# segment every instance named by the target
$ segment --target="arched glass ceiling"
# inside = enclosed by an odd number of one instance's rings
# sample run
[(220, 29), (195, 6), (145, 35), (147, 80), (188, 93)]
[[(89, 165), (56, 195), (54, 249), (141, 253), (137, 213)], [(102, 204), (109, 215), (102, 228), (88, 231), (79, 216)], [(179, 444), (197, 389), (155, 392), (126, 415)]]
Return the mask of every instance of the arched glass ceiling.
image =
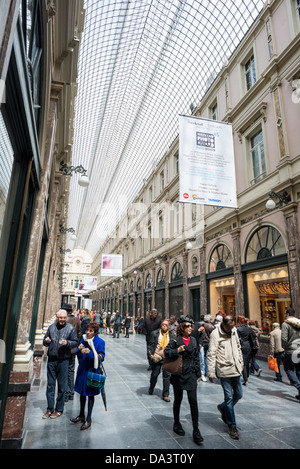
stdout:
[(71, 177), (68, 226), (74, 227), (78, 238), (76, 244), (87, 251), (94, 257), (107, 237), (164, 154), (178, 135), (178, 114), (191, 114), (190, 106), (199, 102), (211, 83), (240, 42), (262, 9), (264, 2), (260, 0), (210, 1), (202, 0), (86, 0), (84, 6), (86, 10), (84, 30), (80, 47), (78, 71), (78, 94), (76, 98), (72, 165), (81, 165), (88, 170), (90, 185), (86, 190), (77, 185), (77, 176)]

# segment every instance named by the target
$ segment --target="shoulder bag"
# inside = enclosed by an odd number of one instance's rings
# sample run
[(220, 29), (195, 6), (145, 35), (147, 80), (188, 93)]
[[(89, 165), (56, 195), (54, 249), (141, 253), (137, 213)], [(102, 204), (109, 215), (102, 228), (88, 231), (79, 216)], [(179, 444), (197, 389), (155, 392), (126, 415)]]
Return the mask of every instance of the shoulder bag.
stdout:
[(166, 357), (164, 357), (164, 362), (162, 366), (163, 370), (169, 372), (174, 375), (181, 375), (182, 373), (182, 355), (178, 354), (180, 355), (174, 360), (175, 359), (170, 359)]

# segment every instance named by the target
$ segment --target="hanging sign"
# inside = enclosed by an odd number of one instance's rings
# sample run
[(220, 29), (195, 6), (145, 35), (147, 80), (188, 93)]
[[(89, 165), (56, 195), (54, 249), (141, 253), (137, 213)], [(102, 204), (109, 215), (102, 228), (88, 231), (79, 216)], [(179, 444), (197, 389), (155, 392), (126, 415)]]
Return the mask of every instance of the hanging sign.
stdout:
[(234, 156), (232, 130), (231, 124), (213, 120), (181, 115), (179, 118), (179, 202), (184, 202), (224, 207), (237, 208), (236, 187)]

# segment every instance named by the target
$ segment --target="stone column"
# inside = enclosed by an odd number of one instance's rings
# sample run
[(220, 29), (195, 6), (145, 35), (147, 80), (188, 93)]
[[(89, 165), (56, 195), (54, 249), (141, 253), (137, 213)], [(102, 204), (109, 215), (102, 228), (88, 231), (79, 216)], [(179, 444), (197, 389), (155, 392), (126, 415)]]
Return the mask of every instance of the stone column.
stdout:
[(184, 252), (182, 256), (183, 266), (183, 314), (185, 315), (189, 314), (189, 300), (188, 281), (188, 252)]
[(156, 308), (155, 299), (155, 277), (156, 271), (154, 266), (151, 270), (152, 286), (152, 308)]
[(297, 318), (300, 318), (300, 246), (297, 211), (298, 205), (297, 203), (291, 203), (282, 209), (285, 219), (287, 239), (287, 245), (288, 263), (290, 286), (291, 300), (292, 306), (295, 310)]
[(200, 309), (201, 307), (200, 315), (204, 315), (209, 313), (207, 309), (207, 291), (206, 270), (206, 246), (204, 245), (199, 249), (200, 269)]
[(165, 318), (169, 318), (169, 260), (167, 260), (165, 264)]
[(233, 231), (232, 230), (231, 234), (233, 241), (233, 260), (234, 278), (235, 298), (236, 312), (236, 316), (241, 315), (245, 315), (244, 293), (243, 284), (241, 265), (241, 260), (240, 237), (240, 229), (237, 229)]

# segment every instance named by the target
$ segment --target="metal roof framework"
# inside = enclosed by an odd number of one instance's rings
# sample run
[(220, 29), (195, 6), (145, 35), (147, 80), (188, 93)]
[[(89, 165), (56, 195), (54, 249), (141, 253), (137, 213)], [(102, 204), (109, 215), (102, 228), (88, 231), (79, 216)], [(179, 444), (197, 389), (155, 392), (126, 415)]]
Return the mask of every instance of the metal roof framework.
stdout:
[[(260, 0), (211, 0), (86, 0), (84, 5), (85, 11), (85, 25), (80, 46), (78, 70), (78, 90), (75, 106), (74, 137), (72, 152), (72, 162), (74, 166), (81, 165), (86, 168), (91, 182), (87, 188), (78, 186), (76, 175), (72, 177), (70, 185), (68, 225), (75, 229), (77, 237), (76, 246), (80, 246), (94, 258), (104, 242), (114, 228), (170, 146), (178, 135), (178, 115), (191, 113), (191, 107), (199, 102), (224, 65), (241, 41), (263, 8), (264, 2)], [(75, 247), (69, 236), (66, 247)]]

